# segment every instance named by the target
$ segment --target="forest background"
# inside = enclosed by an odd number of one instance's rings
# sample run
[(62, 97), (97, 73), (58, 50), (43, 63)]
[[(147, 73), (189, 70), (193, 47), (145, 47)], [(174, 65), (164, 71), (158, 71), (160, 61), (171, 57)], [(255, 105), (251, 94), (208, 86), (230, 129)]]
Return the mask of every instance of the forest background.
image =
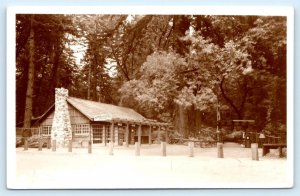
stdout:
[[(248, 16), (178, 15), (42, 15), (21, 14), (16, 17), (16, 120), (17, 126), (30, 126), (31, 118), (41, 116), (54, 102), (54, 88), (59, 87), (67, 88), (71, 96), (129, 107), (134, 109), (146, 117), (173, 124), (175, 130), (184, 137), (195, 136), (203, 131), (215, 131), (217, 124), (217, 110), (220, 111), (221, 122), (219, 126), (225, 131), (232, 130), (232, 119), (255, 119), (254, 130), (259, 132), (263, 130), (269, 132), (286, 130), (286, 17)], [(78, 54), (83, 54), (81, 61), (77, 61)]]

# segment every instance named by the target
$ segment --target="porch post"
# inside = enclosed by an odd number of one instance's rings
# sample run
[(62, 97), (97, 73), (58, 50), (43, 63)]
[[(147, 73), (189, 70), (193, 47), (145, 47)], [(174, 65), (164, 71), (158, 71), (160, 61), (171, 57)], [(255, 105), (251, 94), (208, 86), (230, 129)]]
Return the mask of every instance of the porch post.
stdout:
[(102, 144), (105, 143), (105, 127), (106, 126), (102, 125), (102, 137), (101, 135), (102, 139), (102, 143), (101, 141)]
[(132, 138), (132, 129), (129, 123), (128, 137), (128, 143), (131, 144), (132, 144), (132, 140), (131, 142)]
[(89, 125), (89, 140), (92, 145), (92, 127), (90, 123)]
[(125, 146), (128, 147), (129, 145), (129, 141), (128, 143), (129, 137), (129, 124), (127, 121), (126, 125), (125, 134)]
[(91, 154), (92, 152), (92, 128), (90, 123), (89, 128), (89, 135), (90, 139), (89, 137), (88, 148), (88, 153)]
[(153, 126), (149, 125), (149, 138), (148, 136), (149, 142), (148, 140), (150, 146), (152, 143), (152, 127)]
[(162, 126), (158, 125), (158, 134), (157, 135), (158, 139), (157, 137), (159, 143), (160, 141), (161, 143), (161, 127)]
[(107, 144), (107, 132), (106, 127), (107, 129), (106, 125), (103, 125), (104, 133), (104, 141), (105, 147)]
[(139, 124), (138, 131), (138, 142), (140, 146), (141, 144), (141, 126), (143, 125)]
[(112, 120), (111, 124), (111, 128), (110, 132), (111, 130), (111, 134), (110, 137), (111, 135), (111, 140), (110, 140), (113, 144), (114, 142), (114, 123)]

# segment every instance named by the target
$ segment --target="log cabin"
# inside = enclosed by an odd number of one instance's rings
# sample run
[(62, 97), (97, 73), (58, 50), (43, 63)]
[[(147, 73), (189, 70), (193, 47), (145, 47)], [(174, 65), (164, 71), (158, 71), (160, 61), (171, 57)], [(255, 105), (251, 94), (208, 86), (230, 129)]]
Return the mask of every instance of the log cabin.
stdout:
[[(89, 142), (93, 145), (102, 145), (106, 146), (108, 142), (113, 142), (114, 145), (123, 145), (127, 146), (136, 142), (143, 144), (147, 143), (151, 144), (154, 140), (152, 136), (155, 130), (158, 134), (157, 139), (167, 141), (168, 137), (169, 125), (166, 123), (157, 122), (156, 120), (148, 119), (130, 108), (124, 107), (98, 102), (72, 97), (68, 95), (68, 90), (63, 88), (55, 88), (55, 103), (42, 115), (34, 120), (33, 129), (35, 129), (35, 135), (44, 138), (50, 138), (52, 142), (54, 139), (58, 146), (66, 146), (71, 140), (74, 147), (87, 147)], [(164, 138), (160, 136), (164, 135)], [(159, 134), (163, 132), (164, 134)]]

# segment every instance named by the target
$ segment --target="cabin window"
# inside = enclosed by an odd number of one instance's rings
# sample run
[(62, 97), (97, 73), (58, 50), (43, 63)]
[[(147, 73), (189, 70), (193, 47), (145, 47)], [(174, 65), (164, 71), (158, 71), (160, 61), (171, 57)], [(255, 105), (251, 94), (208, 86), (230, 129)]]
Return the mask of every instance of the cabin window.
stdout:
[(42, 126), (41, 134), (44, 135), (51, 135), (52, 126), (48, 125), (50, 126)]
[(88, 124), (77, 124), (72, 126), (74, 126), (74, 131), (75, 135), (84, 135), (89, 134), (90, 129), (90, 125)]

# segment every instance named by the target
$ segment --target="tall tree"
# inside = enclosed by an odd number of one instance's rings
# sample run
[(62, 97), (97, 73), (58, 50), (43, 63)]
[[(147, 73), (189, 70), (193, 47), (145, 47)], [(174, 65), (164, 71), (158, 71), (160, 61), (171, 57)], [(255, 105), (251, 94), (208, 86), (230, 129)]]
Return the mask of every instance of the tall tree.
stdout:
[[(49, 107), (54, 103), (54, 88), (63, 86), (67, 88), (71, 85), (70, 81), (73, 76), (72, 72), (75, 70), (74, 65), (74, 59), (72, 59), (72, 51), (69, 50), (67, 44), (71, 40), (67, 39), (67, 34), (74, 34), (74, 29), (71, 23), (70, 16), (64, 15), (41, 15), (37, 14), (33, 15), (22, 14), (18, 14), (16, 18), (16, 63), (17, 67), (16, 76), (16, 88), (17, 102), (16, 106), (17, 118), (17, 125), (30, 126), (32, 116), (40, 116)], [(46, 94), (50, 96), (45, 96)]]
[(30, 17), (30, 31), (28, 41), (28, 56), (29, 60), (28, 75), (28, 79), (26, 93), (25, 109), (24, 116), (24, 121), (23, 126), (24, 128), (28, 128), (31, 127), (32, 109), (33, 95), (34, 79), (35, 67), (34, 62), (35, 55), (34, 57), (35, 51), (35, 43), (34, 39), (35, 39), (34, 35), (34, 30), (33, 23), (34, 17), (32, 14)]
[(113, 86), (111, 81), (110, 70), (113, 66), (109, 63), (110, 58), (108, 54), (108, 39), (114, 36), (115, 31), (116, 31), (126, 18), (126, 16), (122, 15), (78, 15), (76, 17), (75, 24), (80, 32), (80, 34), (84, 37), (86, 48), (87, 48), (84, 57), (82, 61), (83, 65), (80, 72), (84, 73), (80, 79), (85, 81), (83, 88), (86, 93), (85, 98), (92, 100), (106, 102), (111, 103), (115, 102), (115, 97), (112, 96)]

